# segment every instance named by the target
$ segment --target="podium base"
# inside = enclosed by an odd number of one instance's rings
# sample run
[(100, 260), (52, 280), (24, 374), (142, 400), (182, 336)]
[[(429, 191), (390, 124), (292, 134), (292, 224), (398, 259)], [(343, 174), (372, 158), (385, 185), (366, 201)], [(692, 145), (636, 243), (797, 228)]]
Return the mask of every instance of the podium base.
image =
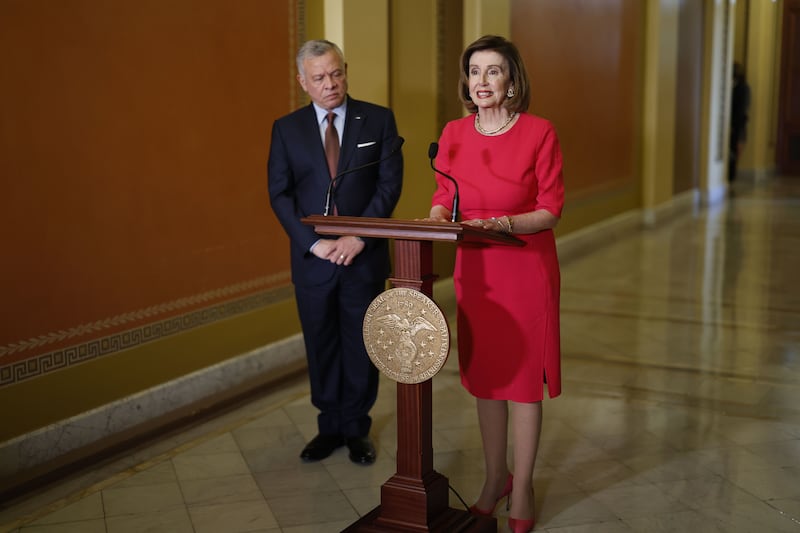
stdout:
[(479, 516), (473, 515), (467, 511), (462, 511), (450, 508), (439, 514), (430, 525), (423, 525), (382, 520), (380, 516), (380, 506), (379, 506), (344, 530), (343, 533), (391, 533), (412, 532), (463, 533), (496, 533), (497, 529), (496, 519), (491, 516)]

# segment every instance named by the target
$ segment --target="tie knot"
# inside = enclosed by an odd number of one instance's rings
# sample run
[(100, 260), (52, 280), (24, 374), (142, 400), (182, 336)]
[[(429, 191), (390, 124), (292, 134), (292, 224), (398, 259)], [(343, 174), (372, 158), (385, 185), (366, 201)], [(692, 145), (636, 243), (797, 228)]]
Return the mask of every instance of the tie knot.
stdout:
[(329, 125), (333, 125), (336, 117), (336, 114), (333, 112), (329, 112), (327, 116), (327, 120)]

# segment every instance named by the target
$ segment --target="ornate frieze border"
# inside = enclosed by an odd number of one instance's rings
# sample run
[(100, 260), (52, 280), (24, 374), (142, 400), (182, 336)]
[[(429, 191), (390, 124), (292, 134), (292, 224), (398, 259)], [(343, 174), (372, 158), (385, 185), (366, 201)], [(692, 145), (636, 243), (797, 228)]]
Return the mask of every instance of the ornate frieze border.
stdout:
[[(133, 347), (254, 310), (287, 298), (291, 296), (291, 287), (287, 286), (276, 289), (270, 289), (228, 301), (119, 332), (11, 363), (0, 367), (0, 387), (13, 384)], [(195, 298), (180, 300), (187, 306), (186, 300), (198, 300), (205, 295), (201, 295)], [(175, 304), (169, 303), (158, 307), (173, 308)], [(129, 315), (139, 317), (136, 312)]]

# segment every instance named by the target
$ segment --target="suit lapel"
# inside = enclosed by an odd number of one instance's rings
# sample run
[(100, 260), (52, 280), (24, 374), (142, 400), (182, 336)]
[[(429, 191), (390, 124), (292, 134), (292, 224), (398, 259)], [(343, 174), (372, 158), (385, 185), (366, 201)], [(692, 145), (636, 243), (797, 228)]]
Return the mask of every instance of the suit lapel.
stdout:
[[(309, 148), (308, 153), (313, 154), (316, 150), (317, 156), (312, 155), (311, 160), (319, 170), (319, 175), (329, 179), (329, 172), (325, 152), (325, 148), (320, 135), (320, 126), (317, 121), (317, 116), (313, 104), (309, 104), (304, 110), (304, 114), (299, 123), (299, 127), (301, 130), (301, 138), (309, 139), (308, 143)], [(340, 157), (340, 166), (341, 164), (341, 155)]]
[(353, 158), (357, 142), (362, 128), (365, 123), (367, 118), (359, 101), (349, 98), (348, 102), (344, 133), (340, 153), (338, 171), (349, 168), (350, 162)]

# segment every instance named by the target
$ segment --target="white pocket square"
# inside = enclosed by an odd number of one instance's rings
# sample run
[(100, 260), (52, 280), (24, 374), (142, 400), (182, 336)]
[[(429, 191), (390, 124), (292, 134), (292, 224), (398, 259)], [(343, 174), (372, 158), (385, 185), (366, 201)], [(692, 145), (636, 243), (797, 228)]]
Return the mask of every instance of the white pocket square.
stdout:
[(373, 141), (369, 142), (361, 143), (357, 144), (357, 148), (361, 148), (371, 146), (376, 144), (376, 141)]

